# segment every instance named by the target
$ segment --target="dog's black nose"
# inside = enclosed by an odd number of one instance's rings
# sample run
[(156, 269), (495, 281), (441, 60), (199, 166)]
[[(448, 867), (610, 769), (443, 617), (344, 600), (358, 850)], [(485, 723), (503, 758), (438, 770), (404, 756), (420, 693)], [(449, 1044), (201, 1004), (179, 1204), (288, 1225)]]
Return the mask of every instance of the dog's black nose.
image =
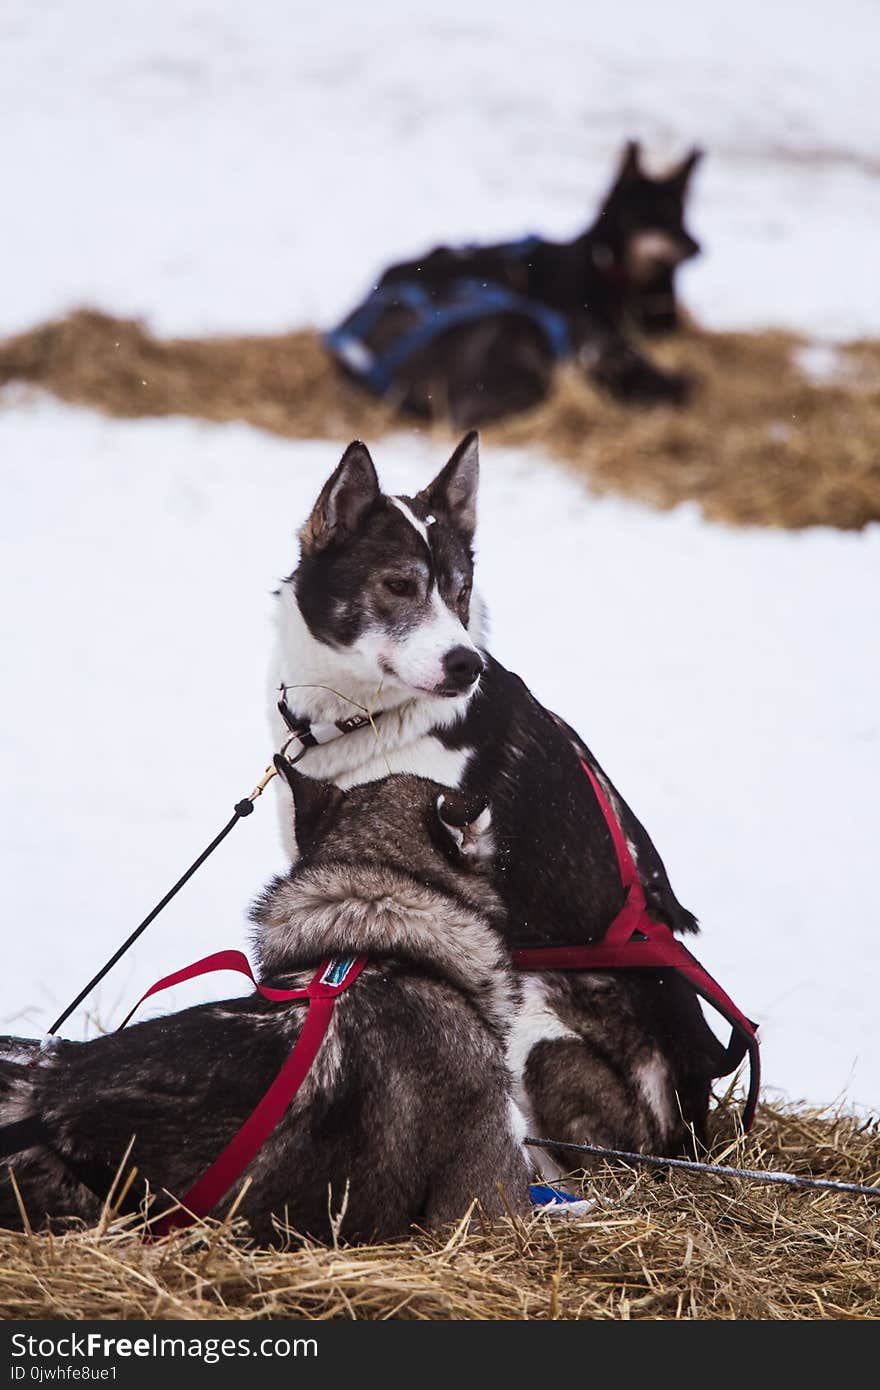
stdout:
[(446, 653), (443, 663), (446, 685), (462, 692), (466, 690), (477, 680), (483, 669), (483, 662), (478, 652), (470, 647), (458, 646)]

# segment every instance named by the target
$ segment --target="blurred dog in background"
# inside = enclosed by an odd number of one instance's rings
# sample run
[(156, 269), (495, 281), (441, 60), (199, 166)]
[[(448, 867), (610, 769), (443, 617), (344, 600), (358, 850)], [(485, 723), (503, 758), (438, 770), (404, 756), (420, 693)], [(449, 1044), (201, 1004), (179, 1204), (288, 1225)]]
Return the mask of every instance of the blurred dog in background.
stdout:
[(678, 327), (680, 316), (674, 281), (678, 267), (701, 249), (684, 224), (686, 195), (701, 152), (695, 149), (663, 178), (650, 177), (642, 168), (638, 144), (630, 142), (595, 222), (572, 242), (555, 243), (536, 236), (491, 246), (437, 247), (424, 257), (390, 266), (372, 292), (325, 340), (346, 372), (402, 410), (424, 418), (448, 417), (456, 427), (470, 428), (534, 406), (546, 395), (557, 362), (573, 358), (595, 384), (617, 399), (630, 404), (683, 403), (691, 385), (685, 375), (661, 371), (637, 347), (638, 335), (666, 333)]

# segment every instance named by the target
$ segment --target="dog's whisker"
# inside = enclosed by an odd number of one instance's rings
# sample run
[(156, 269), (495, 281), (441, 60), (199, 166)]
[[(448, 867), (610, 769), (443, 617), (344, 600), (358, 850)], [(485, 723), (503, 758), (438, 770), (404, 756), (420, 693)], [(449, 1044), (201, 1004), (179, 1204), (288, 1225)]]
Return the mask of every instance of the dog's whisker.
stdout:
[[(376, 744), (383, 758), (389, 776), (392, 775), (392, 769), (384, 746), (375, 723), (374, 710), (366, 712), (373, 733)], [(373, 698), (374, 706), (378, 703), (379, 698), (384, 685), (384, 681), (380, 681)]]
[(331, 686), (318, 683), (280, 683), (279, 690), (286, 694), (290, 690), (302, 689), (307, 690), (321, 690), (333, 694), (369, 717), (370, 711), (368, 707), (349, 696)]

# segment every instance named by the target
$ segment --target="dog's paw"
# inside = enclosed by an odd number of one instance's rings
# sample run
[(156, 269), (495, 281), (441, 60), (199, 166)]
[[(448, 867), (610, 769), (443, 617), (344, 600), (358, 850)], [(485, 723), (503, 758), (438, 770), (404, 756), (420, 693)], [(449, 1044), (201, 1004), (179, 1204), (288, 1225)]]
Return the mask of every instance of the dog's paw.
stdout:
[(671, 371), (662, 376), (666, 386), (666, 398), (660, 395), (660, 399), (665, 399), (675, 406), (685, 406), (694, 394), (697, 379), (688, 371)]
[(637, 380), (633, 381), (627, 398), (631, 403), (646, 406), (669, 404), (679, 406), (687, 404), (691, 397), (696, 385), (696, 378), (687, 373), (669, 373), (653, 370), (640, 374)]
[(689, 374), (663, 371), (626, 343), (618, 341), (610, 345), (604, 344), (599, 351), (581, 352), (580, 357), (581, 364), (597, 385), (616, 399), (628, 405), (647, 406), (661, 404), (684, 405), (690, 397), (697, 380)]

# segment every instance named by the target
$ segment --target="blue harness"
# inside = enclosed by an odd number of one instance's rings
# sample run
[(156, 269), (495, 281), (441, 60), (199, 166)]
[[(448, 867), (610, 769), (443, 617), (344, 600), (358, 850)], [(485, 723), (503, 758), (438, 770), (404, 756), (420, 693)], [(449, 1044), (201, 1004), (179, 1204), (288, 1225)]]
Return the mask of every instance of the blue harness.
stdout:
[[(332, 353), (375, 394), (384, 395), (392, 384), (398, 371), (411, 357), (452, 327), (476, 321), (497, 313), (513, 312), (530, 320), (543, 334), (554, 359), (559, 361), (570, 353), (570, 334), (564, 315), (535, 300), (493, 282), (464, 277), (451, 283), (443, 290), (447, 297), (439, 304), (421, 283), (408, 281), (376, 287), (342, 323), (324, 335), (325, 343)], [(402, 306), (411, 309), (416, 321), (381, 353), (375, 352), (364, 340), (388, 309)], [(512, 258), (521, 259), (537, 244), (538, 237), (527, 237), (502, 249)]]

